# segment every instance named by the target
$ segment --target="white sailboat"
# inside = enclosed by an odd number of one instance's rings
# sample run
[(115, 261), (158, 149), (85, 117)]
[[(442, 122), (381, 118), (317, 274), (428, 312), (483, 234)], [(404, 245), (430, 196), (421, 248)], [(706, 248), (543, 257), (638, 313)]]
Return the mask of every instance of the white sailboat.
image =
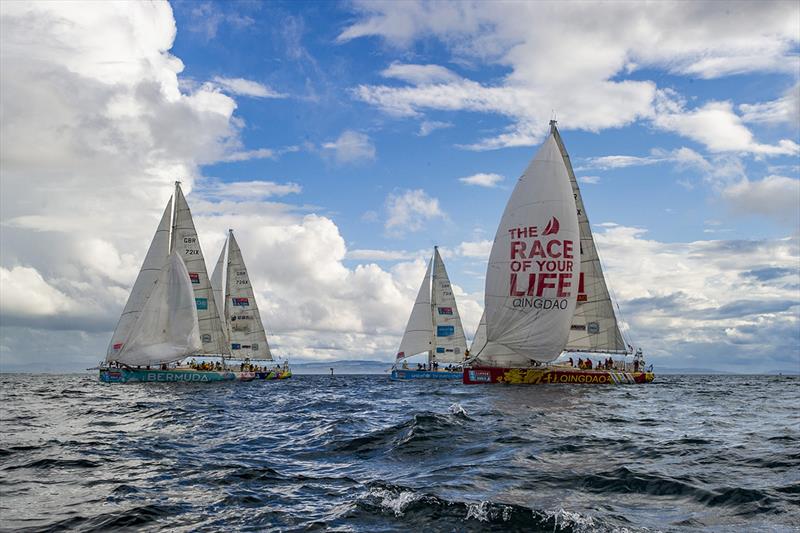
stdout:
[(211, 278), (216, 306), (220, 313), (220, 320), (224, 324), (226, 337), (231, 354), (231, 358), (240, 361), (242, 371), (245, 365), (254, 372), (256, 379), (284, 379), (292, 376), (287, 363), (281, 368), (268, 368), (252, 363), (259, 362), (270, 362), (274, 360), (268, 342), (247, 269), (242, 256), (241, 250), (232, 231), (230, 229)]
[[(209, 281), (201, 248), (190, 210), (177, 181), (174, 196), (169, 200), (130, 295), (108, 347), (105, 362), (100, 369), (100, 379), (110, 382), (145, 381), (212, 381), (236, 379), (240, 376), (224, 369), (224, 357), (230, 354)], [(174, 367), (175, 363), (190, 356), (214, 356), (223, 358), (223, 363), (215, 366), (220, 371), (204, 372)]]
[[(430, 260), (396, 356), (396, 362), (391, 375), (391, 379), (423, 379), (461, 379), (461, 371), (444, 371), (440, 365), (461, 365), (464, 361), (466, 349), (466, 339), (450, 281), (443, 261), (437, 247), (435, 247), (433, 256)], [(405, 359), (424, 352), (428, 354), (427, 365), (418, 365), (417, 369), (409, 369)]]
[(626, 354), (626, 346), (619, 328), (577, 182), (558, 130), (552, 120), (550, 134), (518, 182), (507, 205), (497, 232), (487, 268), (485, 310), (473, 341), (469, 366), (464, 372), (464, 383), (641, 383), (653, 380), (652, 373), (643, 372), (643, 361), (638, 362), (634, 372), (615, 368), (608, 359), (602, 370), (550, 364), (566, 351), (612, 354)]

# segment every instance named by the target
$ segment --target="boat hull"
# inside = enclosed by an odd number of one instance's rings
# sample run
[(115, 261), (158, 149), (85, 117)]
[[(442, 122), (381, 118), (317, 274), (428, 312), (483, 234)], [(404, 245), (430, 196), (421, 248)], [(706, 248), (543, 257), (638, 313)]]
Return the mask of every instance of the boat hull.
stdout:
[(101, 369), (99, 373), (100, 382), (113, 383), (152, 382), (191, 382), (250, 381), (257, 378), (255, 373), (247, 372), (219, 371), (203, 371), (188, 369), (171, 369), (167, 370), (155, 369), (150, 370), (142, 369), (111, 368), (113, 369)]
[(496, 383), (541, 385), (552, 384), (592, 384), (603, 385), (642, 384), (652, 382), (656, 376), (651, 372), (626, 372), (614, 370), (584, 370), (572, 368), (558, 368), (554, 367), (532, 368), (476, 367), (469, 367), (464, 369), (462, 376), (464, 384), (491, 384)]
[(402, 369), (393, 369), (390, 376), (390, 379), (395, 381), (417, 379), (462, 379), (462, 372), (437, 371)]

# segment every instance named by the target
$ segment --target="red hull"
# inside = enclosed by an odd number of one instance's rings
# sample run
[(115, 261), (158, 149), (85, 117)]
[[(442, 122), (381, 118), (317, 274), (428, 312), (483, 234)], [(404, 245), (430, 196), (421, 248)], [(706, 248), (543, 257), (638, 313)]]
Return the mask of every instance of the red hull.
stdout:
[(520, 384), (603, 384), (607, 385), (624, 384), (643, 384), (653, 381), (655, 375), (651, 372), (625, 372), (613, 370), (585, 370), (557, 367), (527, 368), (475, 367), (464, 368), (463, 379), (463, 384), (488, 384), (497, 383)]

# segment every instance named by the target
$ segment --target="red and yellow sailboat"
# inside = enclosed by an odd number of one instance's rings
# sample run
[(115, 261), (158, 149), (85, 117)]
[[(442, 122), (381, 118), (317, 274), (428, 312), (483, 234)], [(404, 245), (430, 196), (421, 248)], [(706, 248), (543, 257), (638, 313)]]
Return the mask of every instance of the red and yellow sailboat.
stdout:
[[(636, 351), (633, 362), (612, 359), (613, 355), (629, 355), (634, 350), (623, 338), (605, 279), (580, 192), (568, 155), (555, 123), (551, 121), (551, 133), (517, 183), (507, 204), (495, 237), (487, 269), (485, 292), (485, 307), (463, 375), (465, 384), (509, 383), (520, 384), (633, 384), (653, 382), (654, 372), (646, 370), (641, 350)], [(574, 365), (571, 357), (569, 363), (554, 363), (564, 351), (579, 354), (601, 354), (605, 361), (598, 365)]]

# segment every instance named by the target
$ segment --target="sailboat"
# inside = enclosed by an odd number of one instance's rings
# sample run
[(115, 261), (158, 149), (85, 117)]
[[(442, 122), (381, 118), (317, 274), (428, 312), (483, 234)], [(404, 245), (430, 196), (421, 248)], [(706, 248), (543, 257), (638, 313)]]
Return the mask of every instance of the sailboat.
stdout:
[[(392, 380), (417, 379), (461, 379), (462, 375), (460, 369), (456, 370), (457, 366), (463, 364), (466, 350), (466, 340), (455, 298), (445, 266), (437, 247), (434, 247), (434, 253), (428, 265), (396, 356), (396, 360), (390, 376)], [(428, 354), (427, 365), (418, 364), (416, 369), (409, 367), (405, 359), (424, 352)], [(442, 369), (441, 364), (447, 364), (453, 371)]]
[(259, 362), (270, 362), (274, 360), (268, 342), (246, 266), (232, 229), (230, 229), (211, 278), (215, 304), (220, 314), (220, 320), (223, 324), (232, 359), (240, 361), (240, 370), (251, 372), (256, 379), (284, 379), (292, 376), (287, 362), (281, 367), (270, 367), (253, 364)]
[(652, 371), (646, 371), (641, 350), (637, 350), (632, 364), (607, 358), (603, 362), (575, 365), (572, 357), (569, 364), (552, 364), (564, 352), (629, 355), (634, 349), (624, 341), (603, 272), (576, 178), (555, 121), (551, 121), (550, 134), (515, 186), (500, 222), (490, 255), (486, 278), (485, 309), (473, 342), (470, 359), (462, 374), (465, 384), (495, 383), (499, 382), (534, 384), (565, 383), (618, 384), (651, 382), (654, 378)]
[[(99, 368), (100, 380), (106, 382), (156, 381), (161, 382), (186, 381), (225, 381), (250, 378), (245, 374), (226, 369), (225, 359), (230, 353), (207, 273), (204, 258), (190, 210), (180, 187), (180, 182), (176, 182), (174, 195), (168, 202), (143, 263), (108, 347), (105, 361)], [(182, 367), (175, 364), (190, 356), (221, 357), (222, 361), (213, 365), (209, 363), (201, 367)]]

